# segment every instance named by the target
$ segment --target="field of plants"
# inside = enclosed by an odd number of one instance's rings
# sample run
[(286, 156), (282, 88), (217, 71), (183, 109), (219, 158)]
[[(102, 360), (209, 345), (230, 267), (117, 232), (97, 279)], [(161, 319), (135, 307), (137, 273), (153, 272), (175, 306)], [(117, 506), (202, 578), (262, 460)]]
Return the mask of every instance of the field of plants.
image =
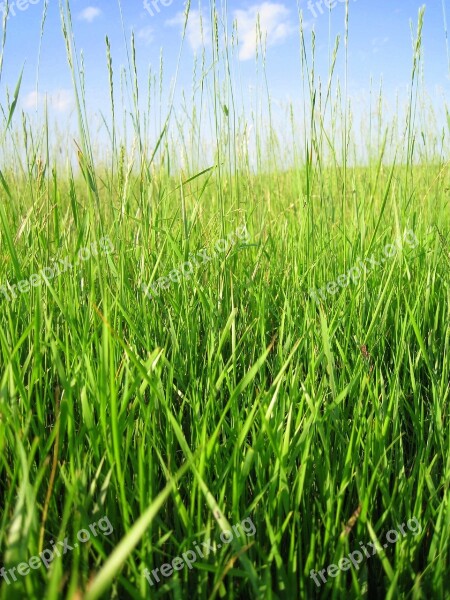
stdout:
[[(175, 95), (175, 73), (165, 73), (163, 57), (150, 74), (138, 71), (135, 37), (124, 29), (128, 63), (115, 64), (115, 49), (108, 37), (95, 68), (107, 75), (111, 105), (102, 107), (102, 126), (94, 126), (87, 99), (86, 66), (73, 27), (74, 2), (60, 0), (60, 30), (46, 30), (48, 2), (41, 2), (41, 34), (63, 37), (75, 101), (72, 123), (53, 125), (51, 109), (37, 115), (21, 109), (21, 65), (12, 90), (0, 83), (0, 600), (193, 599), (441, 599), (450, 598), (450, 277), (450, 113), (436, 114), (423, 84), (423, 28), (428, 13), (421, 9), (412, 26), (409, 102), (386, 113), (382, 87), (373, 83), (368, 113), (353, 104), (346, 90), (352, 2), (346, 4), (343, 38), (329, 41), (329, 74), (324, 80), (315, 71), (317, 51), (314, 35), (298, 22), (298, 105), (277, 108), (266, 72), (263, 35), (257, 38), (255, 110), (248, 112), (245, 83), (240, 80), (234, 31), (223, 34), (225, 2), (207, 2), (212, 21), (210, 56), (204, 52), (193, 62), (191, 90)], [(8, 20), (4, 17), (0, 72), (8, 56)], [(186, 24), (192, 6), (184, 4)]]

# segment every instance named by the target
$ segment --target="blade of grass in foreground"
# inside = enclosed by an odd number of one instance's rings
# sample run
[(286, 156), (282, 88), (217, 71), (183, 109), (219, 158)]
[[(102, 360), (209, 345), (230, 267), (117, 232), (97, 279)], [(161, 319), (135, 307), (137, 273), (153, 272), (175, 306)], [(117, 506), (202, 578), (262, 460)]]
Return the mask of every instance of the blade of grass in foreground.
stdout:
[(170, 495), (177, 481), (183, 476), (190, 466), (190, 460), (183, 465), (172, 479), (168, 483), (148, 508), (135, 523), (127, 534), (118, 545), (115, 549), (93, 581), (86, 594), (85, 600), (97, 600), (106, 590), (113, 580), (117, 575), (118, 571), (123, 565), (142, 537)]
[[(204, 495), (206, 502), (215, 516), (217, 522), (222, 532), (229, 532), (233, 529), (221, 510), (217, 501), (211, 492), (200, 473), (194, 464), (194, 458), (190, 450), (185, 437), (177, 421), (170, 411), (166, 411), (179, 443), (182, 448), (183, 452), (191, 465), (195, 476)], [(243, 553), (243, 546), (233, 539), (233, 543), (244, 567), (248, 575), (254, 590), (257, 598), (258, 590), (258, 580), (256, 571), (253, 565), (246, 555)]]

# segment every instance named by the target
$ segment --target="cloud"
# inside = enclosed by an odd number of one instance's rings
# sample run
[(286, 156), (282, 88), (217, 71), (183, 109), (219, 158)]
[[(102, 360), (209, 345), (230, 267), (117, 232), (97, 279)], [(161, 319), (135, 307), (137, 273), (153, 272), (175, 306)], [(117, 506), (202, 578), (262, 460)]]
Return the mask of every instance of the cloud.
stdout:
[[(257, 45), (261, 36), (263, 44), (266, 43), (268, 47), (275, 45), (284, 41), (295, 29), (289, 17), (290, 13), (289, 9), (283, 4), (266, 1), (260, 4), (252, 6), (245, 10), (240, 9), (234, 11), (234, 17), (237, 23), (238, 32), (240, 43), (239, 58), (243, 61), (251, 59), (255, 56)], [(259, 26), (257, 25), (259, 17)]]
[[(281, 43), (296, 30), (290, 19), (290, 10), (282, 3), (266, 1), (251, 6), (247, 9), (238, 9), (233, 12), (233, 17), (237, 24), (240, 43), (239, 58), (243, 61), (253, 58), (256, 53), (257, 42), (259, 42), (259, 31), (261, 34), (263, 43), (266, 43), (268, 47)], [(211, 46), (211, 27), (209, 19), (202, 16), (201, 10), (190, 10), (186, 30), (186, 37), (192, 49), (196, 51), (205, 46)], [(165, 22), (167, 26), (178, 26), (183, 30), (185, 21), (185, 13), (180, 12), (173, 18)]]
[(138, 30), (137, 30), (136, 34), (136, 38), (141, 41), (148, 45), (153, 41), (154, 37), (154, 31), (152, 27), (145, 27)]
[(48, 107), (58, 112), (64, 112), (74, 106), (72, 90), (62, 89), (50, 93), (44, 94), (39, 92), (33, 91), (28, 94), (23, 98), (22, 103), (24, 109), (36, 109), (36, 107), (43, 107), (46, 100)]
[[(186, 37), (191, 47), (195, 52), (205, 46), (209, 46), (211, 42), (211, 29), (209, 20), (203, 17), (200, 10), (190, 10), (186, 30)], [(185, 20), (185, 12), (180, 12), (172, 19), (166, 21), (166, 24), (170, 26), (178, 26), (182, 29), (184, 28)]]
[[(239, 60), (249, 60), (255, 56), (257, 43), (259, 42), (259, 33), (261, 33), (263, 43), (270, 47), (282, 42), (296, 30), (290, 18), (290, 11), (283, 3), (266, 1), (259, 4), (254, 4), (245, 10), (239, 9), (233, 11), (233, 18), (237, 24), (240, 45), (239, 52)], [(186, 36), (190, 46), (195, 51), (211, 44), (211, 24), (209, 19), (202, 17), (202, 13), (198, 10), (190, 10), (186, 30)], [(166, 25), (177, 26), (183, 29), (185, 20), (185, 13), (180, 12), (172, 19), (166, 21)]]
[(102, 14), (101, 10), (95, 7), (89, 6), (80, 13), (78, 17), (81, 20), (83, 20), (89, 23), (91, 23), (98, 17)]

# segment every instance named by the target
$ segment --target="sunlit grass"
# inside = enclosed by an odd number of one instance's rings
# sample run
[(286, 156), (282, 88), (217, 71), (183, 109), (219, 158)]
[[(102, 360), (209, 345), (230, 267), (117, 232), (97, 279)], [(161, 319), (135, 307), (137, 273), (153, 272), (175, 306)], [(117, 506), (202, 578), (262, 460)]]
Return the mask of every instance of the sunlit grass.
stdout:
[[(275, 132), (257, 131), (256, 153), (262, 172), (252, 170), (250, 152), (238, 147), (231, 104), (232, 78), (221, 81), (225, 49), (213, 43), (215, 77), (201, 70), (201, 81), (217, 103), (210, 117), (217, 136), (214, 165), (178, 171), (169, 166), (200, 139), (201, 125), (193, 113), (183, 150), (175, 142), (172, 105), (163, 118), (159, 136), (149, 150), (132, 48), (129, 70), (134, 110), (134, 154), (115, 126), (119, 107), (112, 105), (110, 165), (97, 161), (85, 106), (82, 76), (73, 42), (68, 5), (61, 9), (69, 62), (78, 94), (77, 168), (58, 163), (45, 143), (49, 125), (35, 133), (25, 117), (22, 131), (17, 106), (20, 84), (4, 106), (2, 150), (8, 161), (0, 170), (0, 286), (20, 282), (62, 258), (74, 267), (10, 300), (0, 294), (0, 565), (9, 569), (50, 547), (52, 540), (76, 541), (77, 531), (107, 514), (114, 533), (95, 538), (14, 582), (0, 581), (0, 598), (246, 598), (446, 598), (450, 573), (449, 536), (450, 445), (448, 419), (450, 356), (450, 249), (448, 129), (440, 155), (435, 154), (434, 133), (415, 151), (414, 110), (426, 110), (411, 99), (402, 157), (395, 162), (384, 159), (395, 124), (372, 133), (379, 141), (365, 166), (353, 166), (345, 140), (351, 140), (350, 115), (339, 94), (327, 96), (321, 111), (305, 39), (301, 43), (306, 128), (295, 166), (287, 168)], [(419, 535), (408, 535), (375, 556), (318, 588), (309, 575), (360, 548), (359, 542), (374, 542), (415, 516), (421, 526)], [(155, 569), (210, 538), (220, 544), (219, 533), (250, 516), (257, 533), (219, 548), (151, 588), (143, 575), (144, 568)], [(203, 248), (212, 256), (215, 244), (244, 224), (250, 235), (149, 300), (140, 287), (166, 275)], [(309, 290), (324, 287), (371, 255), (381, 263), (316, 304)], [(114, 250), (79, 261), (79, 251), (108, 237)], [(408, 232), (413, 232), (418, 244), (408, 244), (384, 262), (384, 248)], [(412, 95), (417, 93), (422, 12), (413, 49)], [(329, 109), (344, 129), (331, 134), (325, 122)], [(107, 44), (107, 65), (113, 85), (113, 49)], [(185, 122), (176, 120), (175, 132), (184, 132)], [(25, 135), (36, 143), (19, 146)]]

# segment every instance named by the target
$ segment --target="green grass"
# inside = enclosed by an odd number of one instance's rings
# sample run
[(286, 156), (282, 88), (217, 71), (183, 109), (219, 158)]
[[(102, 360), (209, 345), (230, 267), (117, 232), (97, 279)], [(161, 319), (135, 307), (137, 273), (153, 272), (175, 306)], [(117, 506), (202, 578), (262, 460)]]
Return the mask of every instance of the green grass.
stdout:
[[(215, 102), (209, 109), (217, 140), (212, 170), (198, 162), (202, 117), (193, 113), (181, 152), (192, 159), (185, 171), (174, 169), (181, 147), (176, 143), (187, 125), (171, 106), (161, 121), (161, 136), (147, 148), (147, 119), (140, 110), (131, 49), (129, 71), (134, 108), (135, 154), (117, 126), (119, 105), (112, 110), (110, 163), (97, 159), (89, 129), (80, 66), (70, 61), (78, 98), (78, 169), (60, 163), (47, 142), (48, 124), (37, 130), (25, 117), (23, 129), (13, 93), (4, 105), (0, 191), (0, 284), (20, 282), (62, 258), (74, 267), (11, 301), (0, 295), (0, 567), (12, 568), (66, 537), (72, 545), (79, 531), (106, 515), (114, 529), (110, 535), (97, 537), (10, 585), (0, 579), (0, 599), (191, 598), (447, 598), (449, 593), (450, 371), (450, 179), (447, 128), (442, 153), (436, 153), (436, 134), (430, 126), (423, 143), (414, 126), (416, 117), (426, 118), (419, 82), (421, 13), (417, 32), (408, 118), (396, 161), (384, 159), (399, 123), (373, 125), (374, 147), (365, 166), (351, 165), (352, 135), (345, 103), (335, 87), (320, 108), (305, 41), (301, 43), (306, 90), (304, 142), (293, 149), (296, 165), (285, 169), (276, 130), (257, 130), (258, 174), (250, 166), (250, 152), (239, 155), (236, 132), (243, 132), (231, 74), (222, 81), (229, 50), (213, 46), (217, 61), (211, 73), (203, 66), (199, 78)], [(210, 538), (220, 544), (219, 534), (250, 517), (256, 534), (235, 539), (150, 589), (142, 570), (156, 569)], [(250, 236), (149, 301), (140, 286), (164, 276), (204, 247), (212, 254), (215, 243), (246, 223)], [(310, 576), (370, 542), (383, 544), (387, 532), (415, 517), (421, 527), (417, 536), (409, 531), (398, 542), (318, 588)], [(316, 305), (308, 290), (325, 286), (371, 255), (380, 262), (385, 248), (411, 229), (418, 240)], [(77, 264), (79, 250), (108, 236), (115, 249)], [(68, 5), (61, 9), (69, 57), (74, 53)], [(335, 132), (326, 126), (326, 114), (334, 115)], [(108, 47), (108, 66), (113, 80), (112, 50)]]

